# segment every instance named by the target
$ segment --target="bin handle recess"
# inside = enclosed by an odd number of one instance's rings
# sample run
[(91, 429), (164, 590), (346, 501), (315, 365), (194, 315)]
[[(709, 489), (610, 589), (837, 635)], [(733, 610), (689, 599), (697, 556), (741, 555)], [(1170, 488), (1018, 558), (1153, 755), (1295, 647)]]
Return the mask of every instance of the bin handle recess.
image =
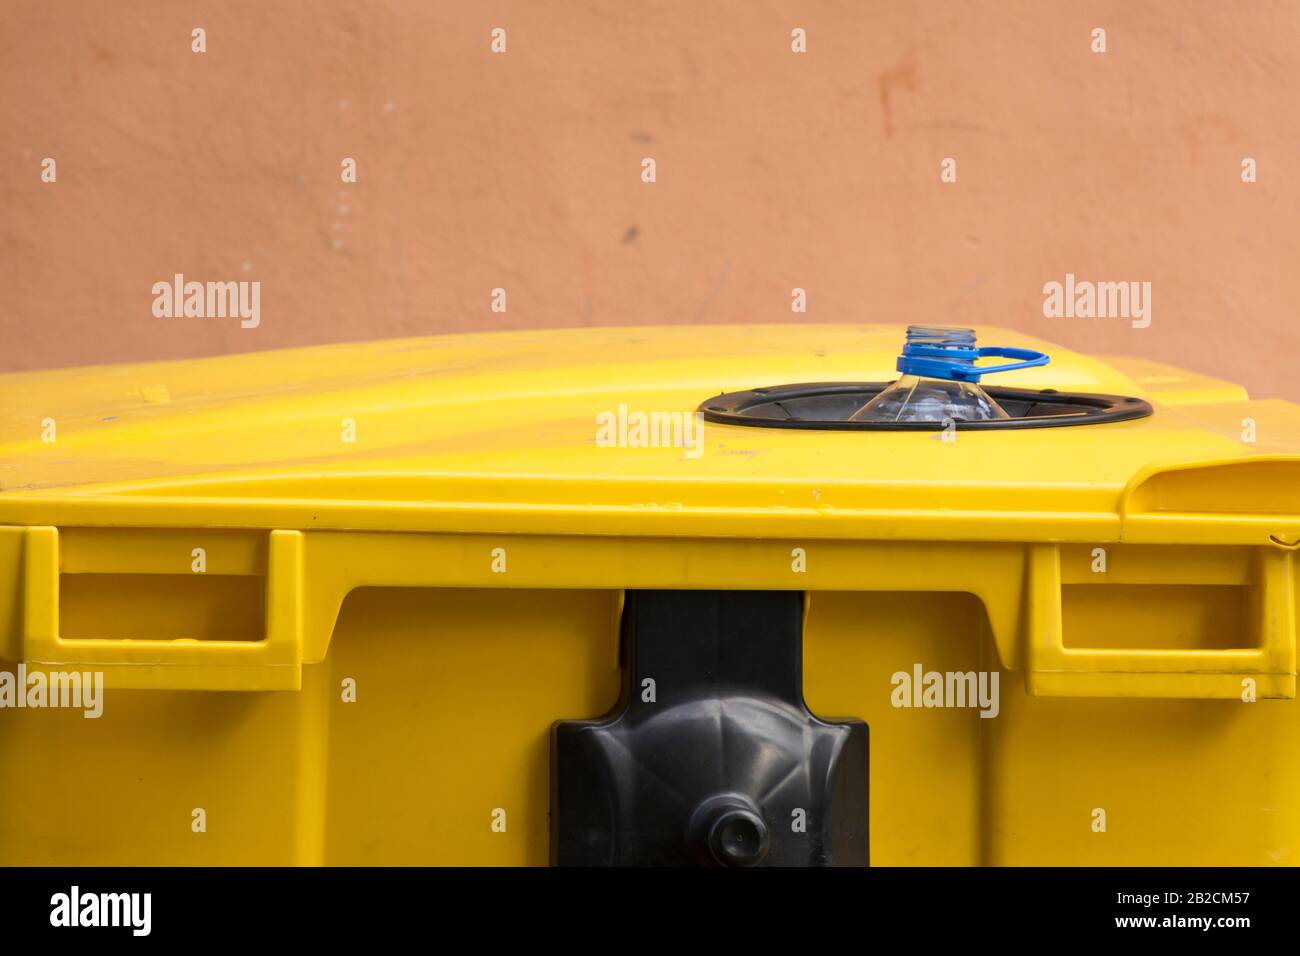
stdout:
[(1259, 647), (1231, 649), (1093, 649), (1064, 647), (1062, 620), (1062, 585), (1059, 548), (1054, 545), (1033, 545), (1028, 555), (1026, 686), (1032, 696), (1075, 697), (1247, 699), (1249, 689), (1255, 698), (1296, 698), (1295, 606), (1293, 552), (1273, 548), (1261, 550), (1258, 586), (1262, 592)]
[(271, 530), (268, 541), (265, 598), (266, 632), (260, 641), (68, 639), (59, 636), (59, 533), (56, 527), (30, 527), (26, 533), (24, 563), (22, 661), (30, 667), (53, 671), (68, 670), (103, 672), (108, 688), (196, 690), (300, 690), (303, 587), (303, 535), (300, 531)]

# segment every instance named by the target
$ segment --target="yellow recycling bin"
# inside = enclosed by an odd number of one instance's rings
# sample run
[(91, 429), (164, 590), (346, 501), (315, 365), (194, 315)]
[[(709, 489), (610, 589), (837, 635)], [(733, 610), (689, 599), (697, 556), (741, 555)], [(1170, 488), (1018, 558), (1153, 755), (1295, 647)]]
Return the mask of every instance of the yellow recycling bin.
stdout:
[[(1249, 399), (1242, 387), (1138, 360), (1086, 357), (1001, 329), (911, 331), (895, 326), (729, 326), (512, 332), (337, 345), (220, 358), (0, 375), (0, 864), (939, 864), (1295, 864), (1300, 850), (1300, 708), (1295, 704), (1296, 559), (1300, 538), (1300, 406)], [(991, 355), (1013, 361), (983, 383)]]

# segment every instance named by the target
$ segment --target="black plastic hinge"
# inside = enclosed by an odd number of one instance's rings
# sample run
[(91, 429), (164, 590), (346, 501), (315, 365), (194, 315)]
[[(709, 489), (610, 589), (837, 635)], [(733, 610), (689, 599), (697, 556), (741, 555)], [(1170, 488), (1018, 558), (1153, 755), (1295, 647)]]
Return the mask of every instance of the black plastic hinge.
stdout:
[(552, 728), (551, 861), (558, 865), (862, 865), (868, 864), (868, 727), (860, 719), (823, 720), (808, 711), (802, 695), (802, 594), (795, 591), (627, 591), (622, 619), (623, 689), (615, 711), (602, 719), (558, 722)]

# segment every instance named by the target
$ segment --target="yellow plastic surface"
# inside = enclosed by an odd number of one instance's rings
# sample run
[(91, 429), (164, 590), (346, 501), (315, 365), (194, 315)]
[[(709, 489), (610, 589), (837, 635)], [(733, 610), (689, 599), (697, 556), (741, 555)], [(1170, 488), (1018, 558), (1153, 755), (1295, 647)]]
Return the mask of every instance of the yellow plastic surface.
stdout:
[[(0, 710), (0, 863), (545, 863), (548, 729), (552, 720), (598, 716), (616, 699), (618, 602), (623, 588), (771, 588), (808, 592), (804, 694), (817, 714), (860, 716), (871, 724), (873, 863), (1295, 863), (1300, 840), (1295, 641), (1300, 515), (1300, 407), (1248, 400), (1240, 387), (1133, 360), (1096, 361), (1002, 329), (979, 329), (980, 342), (1045, 349), (1053, 363), (997, 377), (998, 385), (1143, 396), (1157, 408), (1149, 419), (1084, 427), (961, 433), (802, 432), (705, 424), (701, 449), (601, 446), (596, 417), (625, 410), (687, 413), (718, 392), (793, 382), (890, 380), (901, 326), (728, 327), (517, 332), (344, 345), (210, 359), (0, 376), (0, 670), (103, 672), (108, 689), (101, 719), (61, 710)], [(890, 675), (919, 663), (938, 671), (992, 669), (1003, 675), (1001, 714), (891, 707)], [(198, 806), (211, 821), (205, 834), (189, 827)], [(1104, 833), (1089, 827), (1097, 807), (1112, 821)]]

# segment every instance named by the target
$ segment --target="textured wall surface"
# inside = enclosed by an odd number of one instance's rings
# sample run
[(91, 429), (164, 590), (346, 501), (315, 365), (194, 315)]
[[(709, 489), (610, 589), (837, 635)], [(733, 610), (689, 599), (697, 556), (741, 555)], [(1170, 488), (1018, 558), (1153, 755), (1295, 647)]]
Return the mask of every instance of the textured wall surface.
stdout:
[[(91, 3), (3, 0), (0, 13), (0, 370), (199, 355), (364, 338), (559, 325), (808, 321), (991, 323), (1019, 328), (1083, 351), (1144, 355), (1250, 384), (1254, 395), (1299, 398), (1300, 9), (1296, 2), (786, 2), (379, 2), (364, 0)], [(260, 325), (243, 329), (235, 319), (156, 318), (151, 286), (180, 272), (188, 279), (261, 282)], [(1151, 282), (1150, 327), (1121, 318), (1045, 318), (1043, 285), (1072, 273), (1085, 280)], [(807, 313), (791, 314), (792, 288), (807, 289)], [(490, 311), (491, 289), (507, 289), (507, 312)], [(506, 28), (506, 53), (489, 50), (491, 29)], [(342, 158), (357, 160), (357, 182), (341, 182)], [(791, 52), (793, 28), (807, 30), (807, 53)], [(1242, 182), (1242, 158), (1256, 159), (1258, 182)], [(943, 158), (957, 160), (957, 182), (940, 181)], [(191, 52), (193, 28), (206, 29), (206, 53)], [(1094, 27), (1106, 29), (1107, 52), (1092, 52)], [(656, 182), (641, 181), (644, 157), (656, 159)], [(56, 182), (41, 182), (44, 158), (56, 159)]]

